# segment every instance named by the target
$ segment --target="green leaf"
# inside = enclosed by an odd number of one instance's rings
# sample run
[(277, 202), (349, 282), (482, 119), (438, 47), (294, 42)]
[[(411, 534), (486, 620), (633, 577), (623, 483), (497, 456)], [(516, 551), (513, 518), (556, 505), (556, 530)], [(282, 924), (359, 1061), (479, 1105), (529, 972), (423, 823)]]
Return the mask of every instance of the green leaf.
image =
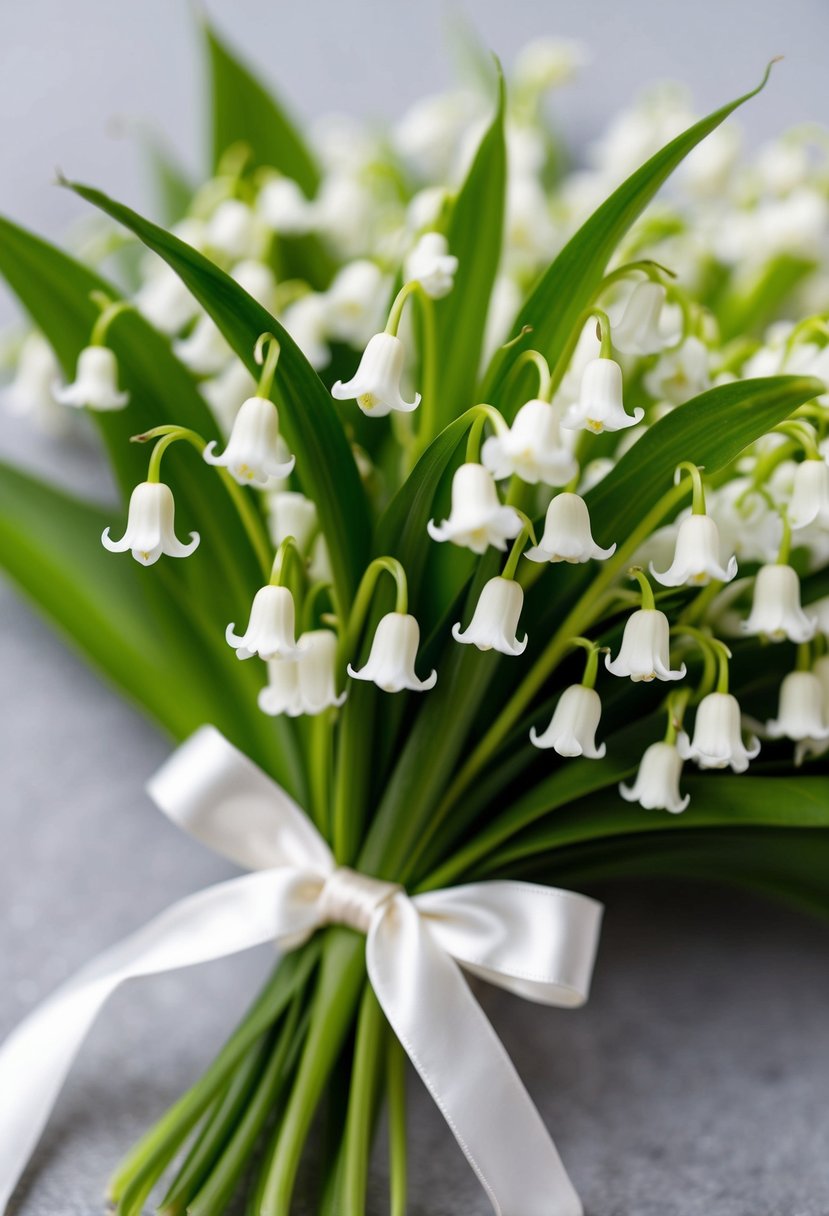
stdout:
[(149, 572), (130, 559), (120, 560), (102, 547), (101, 533), (111, 522), (111, 513), (43, 483), (19, 469), (0, 463), (0, 565), (47, 619), (106, 677), (178, 739), (208, 721), (216, 726), (304, 802), (305, 782), (293, 733), (284, 722), (265, 719), (255, 706), (256, 672), (244, 671), (220, 634), (214, 649), (200, 627), (200, 605), (186, 598), (181, 602), (172, 568), (160, 566)]
[[(701, 120), (669, 143), (626, 180), (596, 211), (570, 240), (538, 282), (520, 311), (514, 327), (516, 334), (526, 325), (532, 329), (526, 341), (546, 357), (553, 366), (576, 327), (579, 316), (591, 303), (610, 259), (620, 241), (669, 176), (692, 150), (738, 108), (762, 90), (769, 76), (770, 64), (759, 86)], [(505, 381), (516, 357), (527, 343), (520, 343), (507, 350), (496, 353), (487, 376), (483, 399), (502, 407)]]
[(625, 454), (606, 477), (585, 496), (594, 524), (622, 543), (672, 486), (676, 466), (683, 460), (699, 465), (709, 476), (730, 464), (743, 450), (824, 389), (821, 381), (811, 377), (785, 375), (734, 382), (714, 387), (677, 408), (652, 425)]
[[(146, 475), (149, 452), (145, 447), (130, 443), (130, 437), (160, 424), (175, 423), (195, 430), (207, 439), (220, 439), (216, 423), (198, 391), (193, 377), (173, 355), (168, 341), (132, 309), (116, 317), (106, 338), (118, 358), (120, 382), (130, 393), (130, 403), (123, 411), (90, 413), (105, 442), (113, 469), (125, 497)], [(0, 272), (54, 349), (66, 377), (73, 378), (79, 352), (86, 346), (99, 311), (89, 294), (100, 290), (114, 300), (120, 295), (115, 288), (62, 251), (7, 220), (0, 218)], [(179, 577), (197, 588), (224, 624), (244, 608), (262, 577), (249, 540), (225, 492), (216, 493), (216, 478), (190, 451), (165, 458), (165, 479), (172, 485), (183, 526), (202, 530), (203, 538), (198, 552), (179, 572)]]
[(272, 396), (280, 411), (281, 426), (296, 458), (298, 475), (308, 495), (315, 501), (330, 555), (335, 588), (341, 609), (346, 611), (364, 569), (370, 545), (371, 521), (365, 494), (350, 447), (328, 391), (284, 328), (220, 269), (189, 246), (125, 206), (90, 187), (67, 182), (77, 194), (125, 226), (169, 264), (216, 323), (235, 352), (255, 376), (258, 372), (253, 353), (259, 335), (270, 330), (280, 342), (281, 354)]
[(315, 195), (319, 182), (319, 170), (299, 131), (284, 109), (230, 50), (210, 24), (204, 24), (210, 74), (210, 96), (212, 107), (212, 151), (214, 171), (225, 152), (234, 144), (242, 142), (250, 149), (254, 166), (270, 167), (295, 180), (308, 197)]
[(538, 881), (581, 889), (594, 882), (670, 877), (711, 882), (749, 889), (784, 901), (821, 916), (829, 915), (829, 833), (824, 829), (757, 829), (744, 827), (682, 832), (656, 830), (645, 836), (616, 837), (559, 850), (509, 867), (498, 875), (516, 874)]
[[(427, 523), (435, 514), (440, 487), (449, 479), (458, 461), (458, 454), (469, 424), (461, 419), (456, 419), (433, 440), (386, 509), (378, 525), (375, 552), (379, 555), (387, 554), (398, 558), (406, 570), (410, 597), (415, 614), (419, 615), (428, 563), (438, 546), (428, 539)], [(465, 579), (469, 572), (464, 553), (455, 553), (455, 564), (463, 569)]]
[(450, 214), (447, 235), (450, 252), (458, 258), (458, 267), (452, 291), (444, 298), (435, 302), (437, 337), (437, 392), (436, 431), (441, 429), (474, 403), (491, 294), (500, 259), (504, 219), (506, 172), (506, 153), (504, 133), (505, 87), (500, 68), (498, 74), (498, 104), (492, 123), (483, 138)]

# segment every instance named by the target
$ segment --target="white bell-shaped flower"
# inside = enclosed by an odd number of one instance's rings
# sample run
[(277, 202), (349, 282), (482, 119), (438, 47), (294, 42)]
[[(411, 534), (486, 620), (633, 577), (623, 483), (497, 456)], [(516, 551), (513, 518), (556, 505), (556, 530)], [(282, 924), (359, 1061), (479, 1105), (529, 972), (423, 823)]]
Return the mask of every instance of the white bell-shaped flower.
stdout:
[(199, 304), (175, 271), (165, 263), (154, 257), (151, 271), (134, 297), (134, 304), (143, 317), (160, 332), (171, 337), (178, 333), (195, 318), (199, 310)]
[(741, 773), (747, 769), (749, 762), (759, 754), (760, 744), (756, 736), (750, 736), (747, 747), (743, 744), (740, 706), (732, 694), (720, 692), (712, 692), (703, 698), (696, 711), (693, 740), (683, 731), (678, 734), (677, 748), (683, 760), (692, 759), (703, 769), (731, 767), (734, 772)]
[(388, 302), (388, 286), (386, 277), (376, 263), (367, 259), (358, 259), (347, 264), (337, 273), (324, 297), (326, 307), (327, 329), (330, 337), (357, 347), (365, 346), (382, 323), (382, 313)]
[(304, 555), (308, 552), (312, 538), (318, 527), (318, 517), (315, 503), (301, 492), (280, 490), (270, 495), (268, 501), (268, 516), (270, 537), (276, 549), (289, 536), (293, 538), (300, 552)]
[(256, 382), (240, 359), (232, 357), (220, 373), (214, 378), (201, 382), (200, 391), (207, 402), (224, 435), (229, 435), (234, 421), (243, 403), (256, 392)]
[(672, 336), (664, 333), (660, 325), (667, 294), (664, 286), (650, 279), (636, 285), (627, 302), (620, 320), (613, 328), (613, 342), (616, 348), (626, 354), (638, 356), (647, 356), (657, 353), (672, 341)]
[(199, 543), (199, 534), (191, 531), (189, 543), (180, 542), (175, 535), (174, 524), (175, 503), (171, 489), (165, 483), (145, 482), (137, 485), (132, 492), (129, 505), (127, 526), (123, 537), (117, 541), (111, 539), (109, 526), (102, 533), (102, 542), (105, 548), (112, 552), (124, 552), (130, 549), (133, 557), (143, 565), (147, 566), (155, 563), (162, 554), (179, 558), (187, 557), (194, 552)]
[(267, 226), (278, 234), (288, 236), (302, 235), (310, 231), (313, 226), (313, 202), (306, 197), (297, 183), (288, 177), (273, 177), (264, 184), (258, 194), (256, 202), (257, 213)]
[(799, 530), (816, 522), (824, 527), (829, 526), (829, 465), (823, 460), (807, 459), (796, 466), (788, 516), (792, 529)]
[(307, 714), (318, 714), (331, 707), (339, 707), (344, 703), (347, 694), (344, 690), (339, 696), (336, 690), (336, 663), (338, 644), (337, 635), (329, 629), (318, 629), (304, 633), (299, 640), (298, 674), (301, 712)]
[(433, 299), (443, 298), (450, 292), (454, 284), (454, 277), (458, 267), (458, 258), (450, 253), (447, 239), (443, 234), (436, 232), (427, 232), (420, 237), (405, 262), (404, 282), (418, 282), (426, 293)]
[(282, 461), (279, 443), (278, 413), (275, 405), (267, 398), (253, 396), (243, 403), (235, 419), (224, 453), (220, 457), (214, 454), (216, 441), (209, 442), (203, 452), (204, 460), (211, 465), (225, 467), (239, 484), (265, 488), (275, 479), (287, 477), (294, 468), (295, 459), (292, 455), (287, 461)]
[(507, 541), (516, 537), (523, 526), (521, 518), (513, 507), (503, 505), (500, 501), (492, 474), (480, 464), (469, 462), (461, 465), (455, 472), (452, 483), (450, 516), (439, 525), (430, 519), (427, 526), (429, 536), (438, 542), (448, 541), (482, 555), (490, 544), (503, 552)]
[[(829, 724), (829, 655), (824, 655), (815, 661), (812, 668), (812, 673), (817, 680), (821, 690), (821, 707), (822, 719), (825, 724)], [(795, 764), (799, 767), (808, 756), (820, 756), (829, 751), (829, 736), (809, 736), (798, 742), (795, 751)]]
[(631, 787), (622, 783), (618, 787), (621, 795), (627, 802), (637, 802), (645, 809), (666, 810), (675, 814), (684, 811), (689, 804), (690, 796), (680, 794), (679, 784), (683, 763), (677, 747), (663, 740), (650, 745), (643, 754), (635, 781)]
[(604, 743), (597, 747), (595, 737), (601, 715), (601, 701), (596, 690), (577, 683), (565, 689), (558, 702), (549, 725), (540, 735), (533, 726), (530, 731), (530, 740), (535, 747), (542, 749), (553, 749), (563, 757), (583, 756), (593, 759), (602, 759), (607, 751)]
[(520, 407), (510, 428), (506, 433), (492, 435), (485, 440), (481, 452), (481, 461), (498, 481), (513, 475), (530, 484), (542, 483), (551, 486), (566, 485), (578, 474), (578, 465), (573, 455), (562, 443), (559, 411), (556, 407), (541, 399), (532, 399)]
[(318, 371), (327, 366), (331, 359), (331, 352), (328, 342), (328, 305), (326, 296), (322, 293), (308, 292), (291, 303), (284, 311), (281, 318), (284, 327), (296, 343), (312, 367)]
[(173, 350), (177, 358), (193, 372), (199, 375), (213, 375), (219, 372), (232, 356), (232, 351), (215, 322), (206, 314), (199, 317), (189, 335), (173, 342)]
[(31, 332), (24, 340), (19, 351), (13, 378), (9, 384), (0, 389), (4, 404), (13, 415), (26, 418), (45, 433), (57, 436), (65, 432), (68, 424), (67, 414), (56, 402), (53, 393), (54, 384), (60, 373), (60, 368), (51, 346), (39, 332)]
[(632, 416), (624, 411), (622, 371), (618, 363), (611, 359), (600, 357), (589, 361), (583, 372), (579, 399), (566, 410), (562, 425), (567, 429), (578, 430), (585, 429), (597, 434), (606, 431), (618, 431), (638, 424), (644, 416), (644, 408), (636, 407)]
[(619, 677), (630, 677), (633, 682), (658, 680), (673, 681), (683, 678), (687, 670), (684, 662), (678, 670), (670, 669), (670, 625), (667, 617), (662, 611), (652, 608), (642, 608), (632, 613), (626, 622), (619, 653), (614, 661), (606, 654), (604, 663), (608, 671)]
[(274, 660), (269, 660), (267, 664), (268, 682), (260, 691), (257, 698), (258, 707), (264, 713), (270, 716), (280, 716), (297, 717), (304, 712), (300, 689), (299, 676), (300, 663), (297, 658), (281, 658)]
[(226, 640), (235, 650), (239, 659), (248, 659), (256, 655), (263, 659), (295, 659), (299, 654), (295, 636), (295, 609), (293, 597), (288, 587), (268, 584), (257, 591), (251, 606), (248, 627), (243, 635), (235, 634), (235, 622), (230, 623), (226, 630)]
[(663, 354), (652, 369), (645, 374), (644, 383), (648, 392), (658, 401), (666, 400), (676, 405), (681, 404), (704, 391), (710, 387), (709, 351), (698, 337), (689, 337), (678, 347)]
[(824, 701), (824, 690), (819, 676), (812, 671), (795, 671), (786, 675), (781, 684), (777, 719), (770, 719), (766, 724), (766, 732), (773, 739), (785, 737), (794, 741), (803, 741), (807, 739), (822, 740), (829, 738), (829, 717)]
[(554, 562), (583, 563), (592, 559), (604, 560), (612, 556), (616, 548), (615, 543), (606, 550), (598, 546), (592, 537), (591, 524), (587, 504), (579, 495), (564, 491), (551, 500), (546, 513), (544, 530), (539, 544), (526, 550), (524, 556), (537, 563)]
[(360, 670), (355, 670), (350, 663), (347, 669), (352, 678), (375, 683), (381, 690), (391, 693), (404, 690), (425, 691), (434, 687), (438, 676), (435, 670), (423, 681), (417, 677), (414, 667), (420, 640), (419, 624), (411, 614), (391, 612), (381, 618), (377, 625), (368, 660)]
[(413, 401), (408, 402), (403, 399), (400, 386), (404, 363), (404, 348), (399, 338), (389, 333), (379, 333), (370, 338), (355, 375), (348, 382), (336, 381), (331, 390), (332, 396), (339, 400), (355, 399), (362, 412), (372, 417), (382, 417), (394, 411), (408, 413), (416, 409), (420, 401), (420, 394), (416, 393)]
[(65, 386), (55, 386), (54, 391), (55, 399), (61, 404), (78, 408), (87, 407), (93, 410), (103, 412), (120, 410), (129, 403), (129, 393), (118, 389), (118, 366), (114, 352), (106, 346), (91, 346), (82, 350), (78, 358), (75, 381)]
[(204, 236), (205, 243), (210, 249), (224, 254), (233, 261), (259, 257), (263, 250), (266, 238), (263, 224), (251, 207), (237, 199), (226, 199), (218, 205), (207, 223)]
[(799, 643), (811, 640), (817, 630), (817, 620), (806, 615), (801, 606), (800, 583), (797, 573), (792, 567), (785, 564), (769, 564), (760, 568), (756, 575), (752, 608), (748, 619), (741, 624), (743, 632), (752, 635), (762, 635), (775, 642), (786, 639)]
[(459, 621), (453, 626), (452, 633), (457, 642), (476, 645), (481, 651), (496, 650), (505, 655), (516, 656), (523, 653), (527, 645), (527, 635), (520, 642), (516, 634), (524, 600), (523, 589), (517, 581), (499, 576), (489, 580), (482, 589), (470, 623), (464, 632)]
[(712, 580), (730, 582), (737, 574), (737, 561), (734, 555), (729, 556), (726, 567), (722, 566), (720, 534), (716, 523), (710, 516), (703, 514), (691, 514), (680, 523), (676, 538), (673, 560), (668, 569), (659, 574), (650, 562), (650, 572), (659, 583), (667, 587), (676, 587), (685, 585), (704, 586)]

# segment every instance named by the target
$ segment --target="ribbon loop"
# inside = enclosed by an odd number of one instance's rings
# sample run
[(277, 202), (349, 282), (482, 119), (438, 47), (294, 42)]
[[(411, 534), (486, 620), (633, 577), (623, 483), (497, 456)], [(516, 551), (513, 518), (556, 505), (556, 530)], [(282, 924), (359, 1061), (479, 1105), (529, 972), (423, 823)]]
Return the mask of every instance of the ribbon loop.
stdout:
[(360, 874), (346, 867), (339, 867), (332, 872), (326, 881), (319, 898), (320, 917), (324, 923), (341, 924), (368, 935), (375, 912), (393, 896), (402, 890), (401, 885)]
[(575, 1006), (587, 999), (602, 906), (582, 895), (518, 882), (485, 882), (409, 897), (399, 885), (337, 867), (327, 843), (292, 799), (215, 730), (205, 726), (176, 751), (149, 785), (150, 794), (168, 818), (214, 850), (255, 872), (186, 897), (129, 938), (102, 954), (21, 1023), (0, 1049), (0, 1212), (4, 1211), (85, 1036), (108, 996), (125, 980), (200, 963), (274, 940), (283, 951), (295, 948), (327, 923), (345, 924), (366, 935), (366, 969), (380, 1005), (487, 1192), (497, 1216), (581, 1216), (582, 1206), (540, 1117), (497, 1035), (471, 992), (460, 967), (527, 999), (563, 1006)]

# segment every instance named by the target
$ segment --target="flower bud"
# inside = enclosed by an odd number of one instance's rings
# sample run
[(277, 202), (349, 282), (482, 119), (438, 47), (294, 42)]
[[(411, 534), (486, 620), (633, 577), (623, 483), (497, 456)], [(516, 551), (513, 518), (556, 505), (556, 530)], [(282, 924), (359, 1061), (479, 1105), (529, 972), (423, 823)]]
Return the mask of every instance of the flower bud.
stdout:
[(87, 407), (93, 410), (103, 412), (120, 410), (129, 403), (129, 392), (118, 390), (118, 366), (114, 352), (106, 346), (91, 346), (82, 350), (78, 358), (75, 381), (63, 387), (55, 387), (54, 392), (55, 399), (61, 404), (78, 408)]

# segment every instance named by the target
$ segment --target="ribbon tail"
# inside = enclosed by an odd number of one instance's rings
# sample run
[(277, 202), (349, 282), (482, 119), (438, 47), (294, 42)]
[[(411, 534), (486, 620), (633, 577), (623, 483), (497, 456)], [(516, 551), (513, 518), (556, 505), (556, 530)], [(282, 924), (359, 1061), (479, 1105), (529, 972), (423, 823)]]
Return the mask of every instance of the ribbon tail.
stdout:
[(375, 918), (367, 940), (367, 968), (372, 987), (392, 1027), (450, 1127), (499, 1216), (582, 1216), (583, 1207), (541, 1118), (506, 1051), (470, 989), (457, 963), (443, 950), (409, 899), (401, 894), (388, 902)]
[(280, 904), (280, 885), (290, 901), (290, 877), (281, 885), (274, 873), (263, 872), (218, 884), (178, 902), (126, 939), (97, 957), (32, 1013), (11, 1034), (0, 1049), (0, 1212), (4, 1211), (46, 1123), (74, 1059), (101, 1008), (113, 991), (126, 980), (205, 962), (248, 949), (289, 932), (301, 933), (312, 927), (312, 912), (297, 905), (286, 915), (286, 903)]

